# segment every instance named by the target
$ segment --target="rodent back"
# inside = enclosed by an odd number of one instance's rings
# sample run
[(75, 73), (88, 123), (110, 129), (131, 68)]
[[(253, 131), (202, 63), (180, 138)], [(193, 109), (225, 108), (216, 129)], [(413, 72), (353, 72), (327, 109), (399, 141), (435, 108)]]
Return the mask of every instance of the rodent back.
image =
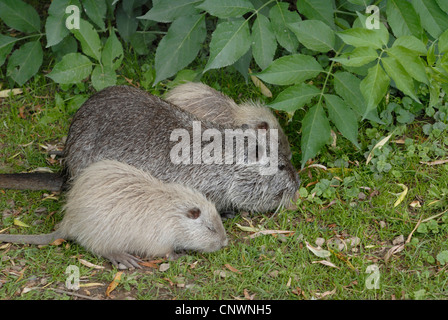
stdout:
[(235, 126), (239, 127), (246, 124), (253, 129), (278, 129), (278, 134), (280, 151), (284, 153), (290, 160), (292, 155), (287, 136), (284, 133), (277, 119), (269, 108), (258, 102), (251, 101), (247, 101), (239, 105), (234, 102), (231, 98), (212, 88), (200, 82), (187, 82), (172, 89), (166, 93), (166, 100), (194, 114), (200, 118), (215, 122), (225, 126)]

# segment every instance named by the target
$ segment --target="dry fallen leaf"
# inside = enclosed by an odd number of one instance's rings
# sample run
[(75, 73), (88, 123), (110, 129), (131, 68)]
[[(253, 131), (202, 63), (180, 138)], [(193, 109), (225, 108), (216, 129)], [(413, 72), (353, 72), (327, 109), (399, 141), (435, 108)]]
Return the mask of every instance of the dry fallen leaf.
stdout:
[(369, 154), (367, 159), (366, 161), (366, 165), (370, 162), (373, 157), (373, 153), (375, 149), (379, 148), (380, 149), (387, 143), (390, 138), (391, 138), (392, 134), (390, 134), (390, 135), (384, 138), (377, 143), (373, 148)]
[(162, 259), (157, 259), (159, 260), (155, 260), (139, 262), (139, 266), (140, 265), (151, 268), (157, 269), (159, 268), (158, 264), (164, 261), (166, 261)]
[(401, 252), (404, 248), (405, 245), (404, 244), (400, 244), (395, 246), (394, 246), (390, 249), (389, 249), (384, 258), (385, 263), (387, 263), (391, 256), (396, 253)]
[(256, 295), (255, 293), (251, 295), (249, 293), (247, 289), (245, 289), (243, 290), (244, 294), (244, 297), (248, 300), (254, 300), (255, 295)]
[(315, 244), (319, 247), (320, 247), (325, 243), (325, 239), (323, 238), (318, 237), (317, 239), (316, 237)]
[(79, 284), (79, 287), (86, 288), (93, 287), (102, 286), (105, 284), (101, 283), (86, 283), (82, 284)]
[(116, 273), (113, 280), (108, 286), (105, 293), (107, 297), (109, 297), (111, 292), (117, 287), (121, 279), (121, 277), (123, 273), (123, 271), (120, 271)]
[(448, 163), (448, 159), (444, 159), (446, 160), (437, 160), (432, 162), (428, 162), (420, 161), (421, 164), (424, 164), (432, 166), (433, 165), (438, 165)]
[[(259, 88), (261, 93), (265, 96), (270, 98), (272, 97), (272, 93), (271, 92), (261, 80), (257, 77), (253, 75), (250, 75), (252, 81), (257, 88)], [(252, 72), (250, 68), (249, 69), (249, 73), (251, 73)]]
[(225, 264), (225, 267), (231, 271), (239, 274), (242, 274), (242, 272), (241, 272), (237, 269), (233, 267), (229, 264)]
[(323, 293), (320, 293), (316, 292), (315, 295), (317, 298), (321, 298), (320, 299), (333, 294), (336, 293), (336, 287), (331, 291), (327, 291)]
[(254, 238), (263, 235), (267, 235), (272, 234), (270, 235), (281, 234), (286, 234), (291, 235), (295, 233), (295, 231), (281, 230), (260, 230), (262, 231), (255, 232), (255, 233), (248, 236), (248, 238)]
[(50, 245), (58, 246), (62, 244), (64, 241), (65, 243), (65, 239), (60, 238), (58, 239), (57, 239), (50, 243)]
[(332, 263), (326, 260), (321, 260), (319, 261), (312, 261), (313, 264), (318, 263), (331, 267), (338, 269), (341, 269)]
[(89, 262), (86, 260), (79, 258), (78, 257), (78, 261), (82, 264), (88, 267), (96, 269), (104, 269), (104, 267), (102, 266), (96, 265), (90, 262)]
[(237, 223), (236, 222), (236, 226), (239, 228), (244, 231), (251, 232), (257, 232), (261, 230), (262, 229), (252, 226), (243, 226)]
[(0, 93), (0, 98), (4, 98), (9, 96), (10, 92), (13, 95), (21, 94), (23, 92), (22, 89), (18, 88), (14, 88), (16, 89), (11, 89), (1, 90)]
[(29, 225), (23, 222), (18, 219), (14, 219), (14, 225), (22, 227), (30, 227)]
[(403, 188), (403, 192), (400, 193), (398, 198), (396, 202), (394, 203), (394, 207), (398, 206), (404, 199), (406, 196), (408, 191), (408, 187), (403, 184), (396, 184), (402, 187)]
[(392, 241), (393, 246), (394, 245), (403, 244), (405, 240), (404, 241), (404, 236), (402, 235), (398, 236)]
[(168, 270), (170, 266), (170, 264), (168, 263), (162, 263), (159, 267), (159, 271), (164, 272)]
[(325, 258), (330, 256), (331, 255), (330, 251), (325, 250), (321, 248), (317, 248), (312, 246), (307, 242), (305, 240), (306, 247), (317, 256), (321, 258)]
[(420, 202), (417, 200), (415, 200), (411, 202), (410, 205), (411, 207), (416, 208), (420, 208), (421, 206)]

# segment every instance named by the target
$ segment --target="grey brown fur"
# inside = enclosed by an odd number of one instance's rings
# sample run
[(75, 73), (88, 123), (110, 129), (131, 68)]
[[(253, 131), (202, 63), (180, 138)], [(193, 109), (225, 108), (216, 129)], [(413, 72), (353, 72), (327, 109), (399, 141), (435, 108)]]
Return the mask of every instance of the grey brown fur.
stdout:
[(165, 99), (181, 108), (194, 114), (200, 118), (218, 123), (225, 126), (241, 126), (246, 124), (253, 129), (261, 128), (278, 130), (279, 144), (279, 152), (284, 153), (288, 159), (291, 159), (292, 155), (289, 143), (287, 137), (284, 133), (277, 119), (268, 107), (264, 106), (258, 102), (250, 101), (245, 102), (239, 105), (229, 97), (214, 89), (202, 83), (194, 82), (190, 82), (180, 85), (172, 89), (166, 93)]
[(170, 255), (179, 250), (193, 250), (203, 252), (215, 251), (228, 244), (226, 234), (216, 207), (200, 193), (190, 188), (174, 183), (163, 183), (146, 172), (116, 161), (104, 160), (88, 166), (74, 181), (73, 186), (67, 194), (67, 201), (64, 207), (64, 217), (58, 229), (53, 233), (42, 235), (0, 235), (0, 241), (7, 242), (41, 244), (47, 244), (59, 238), (75, 241), (90, 251), (109, 259), (115, 265), (121, 263), (128, 267), (140, 267), (138, 263), (139, 259), (133, 256), (152, 257)]
[(278, 162), (279, 169), (275, 175), (260, 175), (260, 170), (264, 165), (260, 163), (242, 164), (175, 164), (170, 160), (170, 151), (177, 142), (169, 141), (172, 130), (181, 128), (187, 130), (192, 138), (193, 121), (200, 121), (202, 131), (215, 128), (224, 134), (225, 127), (219, 124), (204, 120), (174, 105), (144, 91), (128, 86), (113, 86), (100, 91), (87, 100), (74, 116), (69, 132), (65, 148), (65, 166), (70, 177), (75, 177), (89, 164), (105, 159), (112, 159), (127, 163), (148, 172), (164, 182), (176, 182), (193, 188), (201, 192), (216, 205), (218, 211), (244, 210), (254, 212), (269, 212), (281, 205), (286, 205), (296, 192), (300, 181), (295, 170), (287, 157), (280, 152)]

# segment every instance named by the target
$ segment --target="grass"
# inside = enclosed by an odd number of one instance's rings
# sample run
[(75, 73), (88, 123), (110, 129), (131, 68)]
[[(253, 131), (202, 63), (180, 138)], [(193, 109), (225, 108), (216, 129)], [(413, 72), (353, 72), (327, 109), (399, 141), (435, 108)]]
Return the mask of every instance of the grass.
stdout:
[[(360, 131), (361, 151), (339, 136), (335, 146), (328, 146), (314, 161), (329, 169), (309, 168), (301, 171), (302, 186), (296, 210), (283, 210), (275, 214), (257, 215), (242, 214), (224, 222), (230, 241), (229, 246), (217, 252), (208, 254), (192, 253), (174, 261), (157, 263), (157, 267), (125, 271), (117, 288), (107, 298), (104, 293), (118, 271), (105, 259), (95, 256), (74, 243), (66, 242), (58, 246), (40, 246), (0, 244), (0, 299), (77, 299), (65, 285), (67, 277), (66, 268), (71, 265), (79, 266), (82, 287), (75, 294), (101, 299), (379, 299), (446, 299), (448, 295), (448, 270), (438, 255), (448, 249), (448, 219), (446, 214), (430, 220), (434, 223), (413, 231), (420, 219), (428, 218), (445, 211), (448, 179), (448, 168), (446, 164), (430, 166), (419, 163), (422, 155), (410, 154), (411, 145), (433, 160), (440, 158), (441, 151), (436, 155), (432, 146), (436, 143), (444, 153), (447, 149), (442, 136), (424, 136), (420, 126), (414, 124), (402, 127), (374, 159), (384, 154), (393, 169), (380, 173), (380, 163), (365, 165), (365, 157), (369, 144), (388, 134), (388, 130), (380, 126), (373, 132), (370, 124), (364, 124)], [(0, 101), (0, 173), (29, 171), (38, 167), (48, 167), (55, 171), (60, 170), (60, 161), (47, 156), (45, 147), (62, 145), (73, 113), (91, 92), (87, 83), (82, 87), (63, 91), (40, 75), (29, 83), (22, 94)], [(0, 189), (1, 230), (11, 233), (49, 233), (62, 218), (60, 210), (64, 195)], [(227, 71), (210, 71), (201, 79), (239, 101), (249, 98), (262, 98), (252, 83), (246, 84), (238, 74)], [(137, 59), (130, 54), (126, 58), (119, 82), (125, 84), (125, 77), (139, 83), (145, 80)], [(295, 123), (286, 123), (284, 114), (279, 116), (290, 138), (293, 151), (293, 162), (297, 167), (300, 162), (300, 135)], [(293, 232), (286, 235), (264, 235), (250, 239), (251, 232), (242, 230), (238, 225), (268, 230), (288, 230)], [(373, 264), (379, 267), (379, 289), (369, 289), (366, 283), (373, 275), (366, 270)], [(405, 241), (412, 232), (411, 241), (387, 259), (387, 252), (401, 243), (396, 240), (402, 235)], [(306, 245), (317, 247), (316, 240), (330, 255), (326, 258), (316, 256)], [(339, 250), (336, 243), (358, 238), (360, 243)], [(401, 204), (394, 205), (403, 189), (399, 184), (407, 185), (408, 191)], [(160, 85), (154, 88), (147, 86), (152, 93), (163, 94), (165, 87)], [(405, 137), (413, 140), (407, 145), (391, 142)], [(84, 260), (105, 268), (101, 269), (86, 266)], [(157, 268), (169, 262), (169, 268), (163, 272)], [(416, 200), (422, 207), (409, 206)], [(17, 221), (25, 223), (28, 227), (19, 226)], [(342, 162), (346, 168), (337, 167)]]

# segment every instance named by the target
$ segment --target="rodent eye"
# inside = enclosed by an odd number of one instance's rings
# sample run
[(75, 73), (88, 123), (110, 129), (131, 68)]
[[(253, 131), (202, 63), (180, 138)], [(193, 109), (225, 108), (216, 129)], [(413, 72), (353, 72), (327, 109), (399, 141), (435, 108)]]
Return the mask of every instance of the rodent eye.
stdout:
[(213, 232), (217, 232), (216, 231), (213, 227), (209, 226), (207, 226), (208, 229)]
[(280, 165), (278, 165), (278, 169), (280, 170), (284, 170), (286, 166), (282, 164)]

